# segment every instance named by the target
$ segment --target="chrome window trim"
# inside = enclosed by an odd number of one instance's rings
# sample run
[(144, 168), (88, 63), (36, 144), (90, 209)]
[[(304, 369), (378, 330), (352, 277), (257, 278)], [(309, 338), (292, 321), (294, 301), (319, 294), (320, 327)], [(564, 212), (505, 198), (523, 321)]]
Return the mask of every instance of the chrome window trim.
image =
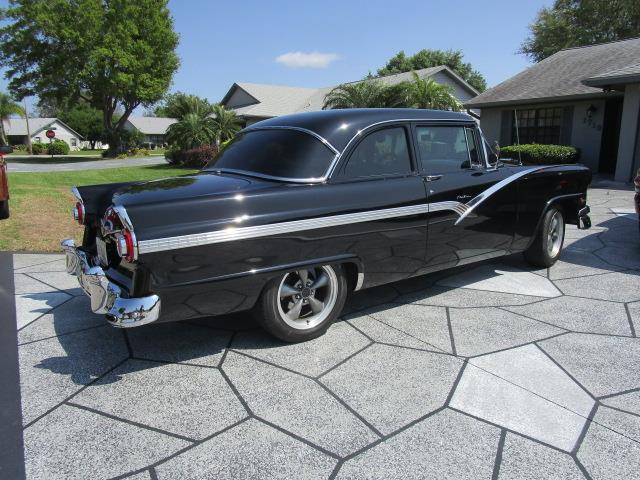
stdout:
[(370, 124), (356, 132), (347, 143), (341, 152), (336, 157), (330, 166), (325, 176), (328, 179), (332, 177), (338, 164), (342, 157), (348, 150), (352, 143), (369, 130), (375, 127), (391, 123), (406, 122), (417, 122), (458, 123), (471, 122), (475, 123), (470, 116), (468, 120), (458, 119), (454, 119), (412, 118), (414, 119), (403, 118), (391, 119), (377, 122)]
[[(309, 177), (305, 178), (295, 177), (286, 177), (274, 176), (261, 173), (235, 169), (222, 168), (216, 169), (214, 165), (212, 168), (204, 171), (226, 172), (233, 173), (238, 173), (254, 177), (272, 180), (299, 183), (323, 183), (328, 179), (325, 169), (325, 174), (319, 177)], [(335, 156), (330, 163), (329, 168), (335, 163), (335, 159), (339, 156), (340, 152), (327, 140), (316, 132), (305, 128), (292, 126), (265, 126), (255, 127), (249, 126), (238, 133), (248, 133), (256, 131), (273, 130), (291, 130), (301, 132), (312, 136), (328, 147)]]

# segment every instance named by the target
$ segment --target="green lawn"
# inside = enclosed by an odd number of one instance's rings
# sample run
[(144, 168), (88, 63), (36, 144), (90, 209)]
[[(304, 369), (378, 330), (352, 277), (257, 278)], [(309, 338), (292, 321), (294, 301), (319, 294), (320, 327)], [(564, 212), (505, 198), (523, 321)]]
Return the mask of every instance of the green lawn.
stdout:
[(58, 252), (60, 239), (73, 238), (80, 241), (83, 229), (71, 219), (71, 209), (74, 203), (74, 198), (70, 192), (70, 187), (95, 184), (149, 180), (193, 173), (197, 170), (178, 168), (167, 165), (153, 165), (155, 166), (134, 167), (72, 172), (30, 173), (10, 173), (9, 180), (11, 218), (0, 221), (0, 250)]

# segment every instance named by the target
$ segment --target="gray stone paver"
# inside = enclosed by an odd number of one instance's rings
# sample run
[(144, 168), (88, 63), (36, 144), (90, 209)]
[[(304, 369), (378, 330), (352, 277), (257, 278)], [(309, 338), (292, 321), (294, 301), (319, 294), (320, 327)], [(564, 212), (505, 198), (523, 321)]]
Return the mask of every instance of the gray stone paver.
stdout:
[(470, 360), (451, 400), (451, 406), (460, 410), (566, 451), (571, 451), (578, 440), (594, 402), (580, 387), (536, 347), (531, 345)]
[(370, 342), (367, 338), (345, 322), (338, 322), (330, 328), (326, 334), (312, 342), (307, 342), (295, 344), (284, 344), (270, 336), (261, 330), (254, 332), (242, 332), (235, 337), (232, 343), (232, 348), (246, 354), (307, 375), (316, 376), (321, 374), (366, 346)]
[(484, 309), (482, 315), (478, 315), (477, 309), (468, 308), (464, 309), (451, 309), (450, 313), (452, 329), (458, 355), (474, 356), (513, 347), (562, 333), (566, 330), (513, 313), (496, 308), (489, 307)]
[(502, 459), (498, 479), (503, 480), (537, 480), (543, 478), (547, 480), (584, 480), (584, 476), (570, 455), (540, 444), (518, 435), (507, 433), (502, 454)]
[(572, 333), (540, 342), (541, 347), (573, 376), (589, 391), (596, 397), (600, 396), (609, 395), (631, 389), (640, 387), (640, 339), (597, 335)]
[[(286, 345), (264, 334), (248, 313), (142, 327), (124, 332), (104, 325), (102, 317), (91, 313), (88, 301), (71, 276), (66, 276), (63, 256), (43, 254), (15, 255), (21, 373), (25, 434), (28, 478), (106, 478), (117, 475), (129, 478), (328, 478), (332, 473), (339, 478), (489, 478), (498, 471), (498, 478), (636, 478), (640, 453), (640, 339), (634, 337), (640, 326), (640, 237), (633, 208), (633, 192), (610, 187), (589, 190), (595, 227), (585, 231), (568, 226), (562, 260), (549, 270), (532, 268), (518, 255), (423, 276), (354, 294), (347, 302), (344, 316), (321, 338), (300, 345)], [(594, 409), (594, 400), (581, 386), (600, 399)]]
[(345, 407), (314, 381), (230, 351), (225, 361), (224, 370), (254, 413), (262, 418), (339, 455), (345, 456), (380, 438)]
[(374, 345), (330, 372), (321, 378), (322, 382), (381, 432), (387, 434), (400, 428), (436, 409), (443, 405), (461, 366), (461, 362), (452, 356), (380, 345)]
[(181, 480), (241, 478), (250, 480), (277, 479), (320, 479), (327, 478), (336, 464), (337, 460), (277, 430), (254, 419), (251, 419), (183, 453), (156, 467), (159, 480), (171, 479)]
[(218, 370), (175, 364), (162, 364), (136, 360), (130, 360), (88, 387), (72, 399), (73, 403), (94, 409), (127, 420), (146, 425), (178, 435), (197, 440), (211, 435), (233, 424), (247, 416), (247, 413)]
[(445, 410), (423, 420), (362, 454), (345, 462), (337, 476), (339, 480), (380, 478), (389, 479), (467, 479), (490, 478), (498, 445), (499, 429), (476, 421), (464, 415), (449, 410)]
[[(597, 412), (591, 424), (577, 455), (580, 460), (591, 474), (593, 478), (604, 479), (626, 479), (637, 478), (640, 471), (640, 417), (634, 416), (616, 411), (606, 407), (600, 407)], [(603, 428), (603, 424), (611, 427)]]
[(54, 480), (109, 478), (142, 468), (149, 464), (162, 459), (188, 446), (189, 442), (119, 421), (115, 421), (103, 416), (70, 406), (63, 405), (27, 429), (24, 432), (27, 479), (38, 478)]

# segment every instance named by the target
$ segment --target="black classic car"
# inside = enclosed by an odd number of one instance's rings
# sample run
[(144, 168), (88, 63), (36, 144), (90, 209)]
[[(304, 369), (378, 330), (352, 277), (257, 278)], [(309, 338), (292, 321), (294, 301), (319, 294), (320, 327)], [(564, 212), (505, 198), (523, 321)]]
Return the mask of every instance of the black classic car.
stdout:
[(533, 266), (551, 267), (561, 254), (566, 224), (590, 228), (586, 198), (591, 172), (581, 165), (525, 166), (502, 163), (491, 150), (474, 120), (464, 113), (406, 109), (352, 109), (298, 114), (265, 120), (245, 128), (213, 161), (197, 174), (141, 183), (98, 185), (72, 189), (77, 199), (73, 217), (85, 227), (82, 247), (69, 240), (63, 242), (69, 273), (77, 275), (95, 313), (104, 313), (111, 324), (120, 327), (224, 314), (253, 308), (264, 328), (285, 341), (301, 341), (322, 335), (341, 312), (348, 292), (521, 251)]

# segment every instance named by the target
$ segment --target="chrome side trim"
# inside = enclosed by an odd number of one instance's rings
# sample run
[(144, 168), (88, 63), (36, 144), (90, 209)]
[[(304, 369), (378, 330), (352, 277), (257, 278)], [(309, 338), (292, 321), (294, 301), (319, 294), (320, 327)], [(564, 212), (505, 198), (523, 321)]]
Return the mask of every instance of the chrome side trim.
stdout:
[(460, 223), (468, 216), (481, 204), (495, 193), (513, 182), (526, 175), (549, 168), (549, 166), (544, 166), (542, 167), (535, 167), (520, 171), (498, 182), (479, 194), (468, 202), (466, 205), (467, 209), (461, 215), (454, 225), (458, 225)]
[(75, 186), (74, 186), (70, 189), (71, 191), (71, 192), (77, 200), (83, 203), (83, 200), (81, 196), (77, 187)]
[(259, 178), (270, 180), (282, 181), (296, 183), (321, 183), (326, 181), (326, 176), (319, 177), (299, 178), (281, 177), (268, 175), (255, 172), (234, 169), (222, 168), (216, 169), (214, 168), (207, 171), (214, 172), (228, 173), (235, 174), (239, 174)]

